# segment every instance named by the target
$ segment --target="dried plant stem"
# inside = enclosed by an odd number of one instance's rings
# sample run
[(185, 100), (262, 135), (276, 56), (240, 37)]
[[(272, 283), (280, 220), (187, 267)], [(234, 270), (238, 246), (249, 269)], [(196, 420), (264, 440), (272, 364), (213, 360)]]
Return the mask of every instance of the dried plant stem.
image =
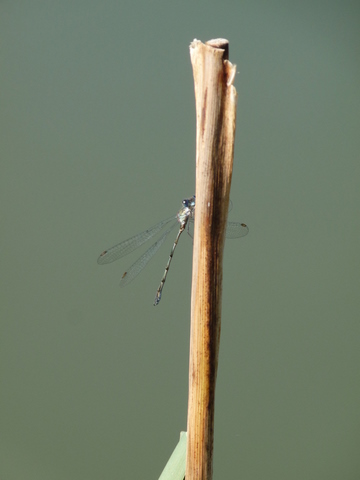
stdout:
[(237, 68), (228, 61), (228, 40), (218, 39), (205, 43), (195, 40), (190, 44), (190, 53), (194, 76), (197, 126), (196, 137), (196, 213), (194, 239), (191, 314), (188, 421), (187, 430), (188, 435), (186, 469), (186, 480), (208, 480), (212, 478), (212, 455), (213, 451), (215, 384), (216, 380), (221, 321), (222, 265), (224, 243), (232, 173), (235, 130), (237, 94), (232, 84)]

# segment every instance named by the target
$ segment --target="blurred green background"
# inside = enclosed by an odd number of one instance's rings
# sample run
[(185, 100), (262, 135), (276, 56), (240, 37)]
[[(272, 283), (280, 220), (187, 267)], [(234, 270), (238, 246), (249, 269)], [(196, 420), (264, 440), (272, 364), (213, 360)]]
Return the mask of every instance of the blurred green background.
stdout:
[(3, 1), (0, 6), (1, 110), (1, 312), (0, 478), (6, 480), (77, 480), (157, 478), (186, 425), (191, 263), (192, 242), (186, 234), (180, 241), (159, 307), (151, 305), (174, 238), (170, 238), (144, 272), (126, 289), (119, 289), (120, 278), (137, 254), (102, 268), (95, 261), (102, 250), (177, 212), (183, 198), (195, 193), (195, 109), (189, 45), (194, 38), (204, 41), (222, 36), (230, 41), (230, 60), (237, 65), (238, 114), (230, 220), (246, 222), (251, 229), (247, 238), (227, 241), (225, 252), (222, 333), (216, 399), (214, 479), (332, 480), (360, 478), (359, 278), (360, 66), (359, 2), (350, 1), (274, 1), (122, 2), (113, 0), (45, 2)]

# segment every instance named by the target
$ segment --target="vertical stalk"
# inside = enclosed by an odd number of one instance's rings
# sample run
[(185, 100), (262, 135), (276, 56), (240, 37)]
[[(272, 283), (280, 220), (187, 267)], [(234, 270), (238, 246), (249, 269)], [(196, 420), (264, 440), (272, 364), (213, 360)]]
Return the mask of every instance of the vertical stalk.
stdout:
[(236, 73), (236, 67), (228, 61), (228, 40), (218, 39), (205, 43), (195, 40), (190, 44), (190, 53), (194, 76), (196, 111), (196, 208), (193, 256), (189, 377), (188, 421), (187, 430), (188, 437), (186, 467), (186, 480), (208, 480), (212, 478), (212, 456), (213, 452), (215, 385), (217, 372), (221, 319), (222, 267), (224, 242), (232, 174), (236, 113), (237, 92), (232, 84)]

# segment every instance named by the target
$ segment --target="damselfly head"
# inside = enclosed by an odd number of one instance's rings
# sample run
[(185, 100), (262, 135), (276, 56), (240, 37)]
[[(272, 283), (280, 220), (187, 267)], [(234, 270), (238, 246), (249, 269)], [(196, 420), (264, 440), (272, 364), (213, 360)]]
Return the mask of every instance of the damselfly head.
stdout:
[(187, 208), (194, 209), (195, 207), (195, 195), (192, 196), (192, 197), (182, 200), (182, 203), (186, 209)]

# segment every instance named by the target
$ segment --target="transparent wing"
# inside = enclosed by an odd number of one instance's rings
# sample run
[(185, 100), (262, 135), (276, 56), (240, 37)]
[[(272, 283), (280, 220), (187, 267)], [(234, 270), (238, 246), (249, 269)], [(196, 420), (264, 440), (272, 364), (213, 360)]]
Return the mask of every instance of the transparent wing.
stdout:
[(248, 226), (246, 224), (237, 222), (227, 222), (226, 229), (226, 238), (233, 238), (231, 239), (242, 237), (248, 234), (249, 230)]
[(173, 216), (160, 222), (146, 230), (138, 234), (131, 237), (101, 253), (97, 261), (97, 263), (101, 265), (110, 263), (130, 253), (139, 247), (155, 235), (161, 230), (168, 224), (173, 220), (174, 224), (171, 229), (174, 227), (177, 222), (176, 217)]
[[(238, 238), (242, 237), (248, 234), (249, 230), (248, 226), (246, 224), (237, 222), (228, 222), (227, 221), (225, 237), (231, 239)], [(188, 226), (188, 231), (189, 235), (193, 238), (194, 234), (194, 221), (193, 219), (189, 219)]]
[(150, 246), (140, 258), (124, 273), (120, 282), (120, 286), (123, 287), (129, 284), (145, 267), (150, 260), (155, 254), (161, 246), (169, 234), (173, 229), (176, 224), (175, 222), (154, 244)]

